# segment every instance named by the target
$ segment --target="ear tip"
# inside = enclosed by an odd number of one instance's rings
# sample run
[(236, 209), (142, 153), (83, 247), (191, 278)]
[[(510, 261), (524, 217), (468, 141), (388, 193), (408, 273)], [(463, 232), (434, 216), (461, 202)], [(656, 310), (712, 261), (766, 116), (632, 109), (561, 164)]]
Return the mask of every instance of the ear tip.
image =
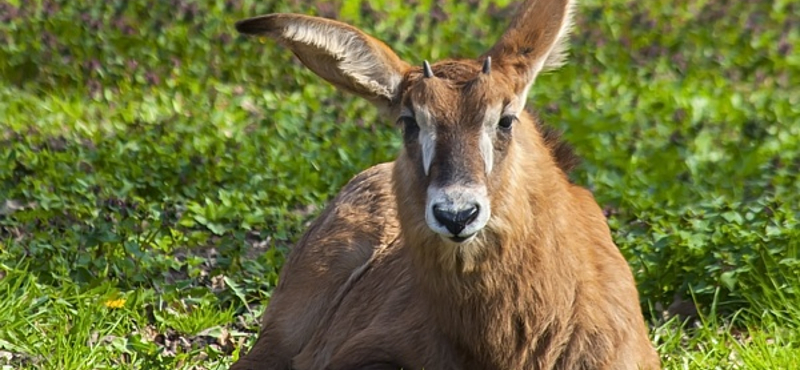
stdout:
[(240, 33), (245, 34), (255, 34), (253, 18), (249, 19), (241, 20), (236, 22), (235, 25), (236, 30)]
[(274, 18), (274, 15), (265, 15), (267, 16), (262, 16), (245, 19), (239, 21), (235, 23), (235, 27), (238, 32), (244, 34), (249, 35), (262, 34), (271, 31), (275, 28), (274, 22), (272, 22), (272, 18)]
[(241, 21), (237, 21), (234, 26), (238, 33), (246, 33), (246, 24), (243, 20)]

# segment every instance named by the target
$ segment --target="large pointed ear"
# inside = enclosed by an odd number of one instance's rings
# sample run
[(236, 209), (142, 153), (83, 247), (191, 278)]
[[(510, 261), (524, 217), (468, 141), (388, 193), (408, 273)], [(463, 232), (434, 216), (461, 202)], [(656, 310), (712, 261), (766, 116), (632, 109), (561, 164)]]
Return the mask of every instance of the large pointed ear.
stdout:
[[(571, 14), (575, 0), (526, 0), (519, 8), (509, 27), (500, 40), (481, 58), (491, 57), (493, 62), (516, 74), (517, 79), (521, 84), (518, 89), (528, 89), (540, 71), (557, 68), (562, 64), (566, 41), (571, 25)], [(517, 92), (524, 95), (526, 91), (521, 91)]]
[(311, 70), (340, 89), (350, 92), (365, 98), (380, 106), (388, 106), (398, 99), (400, 84), (406, 71), (409, 67), (385, 44), (352, 26), (328, 19), (296, 14), (271, 14), (236, 22), (236, 29), (243, 34), (270, 36), (293, 51), (296, 56)]

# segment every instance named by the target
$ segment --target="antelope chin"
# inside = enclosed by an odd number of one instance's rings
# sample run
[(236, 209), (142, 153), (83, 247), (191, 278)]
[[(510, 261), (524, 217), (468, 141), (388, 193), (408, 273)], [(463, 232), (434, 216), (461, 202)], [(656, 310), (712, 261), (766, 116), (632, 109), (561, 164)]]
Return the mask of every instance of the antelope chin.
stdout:
[(463, 236), (442, 236), (443, 239), (450, 242), (458, 245), (465, 244), (469, 243), (474, 240), (477, 234), (478, 233), (474, 233), (469, 235)]

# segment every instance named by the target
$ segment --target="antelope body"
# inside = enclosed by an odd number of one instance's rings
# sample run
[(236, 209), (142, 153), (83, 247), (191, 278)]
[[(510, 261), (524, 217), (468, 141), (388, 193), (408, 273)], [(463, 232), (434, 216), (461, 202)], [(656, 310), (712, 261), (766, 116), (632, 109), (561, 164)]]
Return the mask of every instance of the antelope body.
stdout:
[(612, 240), (602, 212), (590, 192), (570, 183), (565, 175), (569, 162), (568, 152), (524, 110), (527, 93), (538, 73), (561, 63), (561, 46), (569, 30), (571, 0), (530, 0), (524, 3), (497, 44), (476, 60), (448, 60), (415, 68), (399, 59), (391, 49), (352, 26), (326, 19), (294, 14), (273, 14), (237, 22), (240, 33), (269, 35), (292, 50), (307, 67), (339, 88), (368, 99), (403, 127), (404, 146), (396, 161), (371, 167), (351, 180), (317, 219), (288, 256), (277, 287), (263, 317), (260, 336), (252, 350), (235, 364), (232, 369), (308, 370), (387, 369), (660, 369), (659, 359), (648, 338), (631, 271)]

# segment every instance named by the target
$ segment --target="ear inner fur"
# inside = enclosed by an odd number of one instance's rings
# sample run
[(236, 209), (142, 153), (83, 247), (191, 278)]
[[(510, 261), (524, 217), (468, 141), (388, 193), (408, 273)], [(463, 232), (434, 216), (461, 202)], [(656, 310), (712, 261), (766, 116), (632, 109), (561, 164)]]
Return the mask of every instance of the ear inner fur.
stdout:
[(567, 37), (572, 24), (572, 16), (575, 0), (565, 0), (545, 1), (529, 0), (522, 4), (508, 29), (494, 46), (484, 56), (493, 58), (496, 63), (501, 64), (514, 70), (519, 74), (525, 88), (529, 88), (531, 83), (541, 71), (558, 68), (563, 62), (567, 43)]
[(244, 34), (263, 34), (274, 38), (291, 49), (305, 65), (322, 77), (340, 88), (370, 100), (383, 108), (396, 100), (403, 77), (409, 67), (388, 47), (380, 41), (349, 25), (328, 19), (292, 14), (275, 14), (248, 19), (237, 23), (235, 28)]

